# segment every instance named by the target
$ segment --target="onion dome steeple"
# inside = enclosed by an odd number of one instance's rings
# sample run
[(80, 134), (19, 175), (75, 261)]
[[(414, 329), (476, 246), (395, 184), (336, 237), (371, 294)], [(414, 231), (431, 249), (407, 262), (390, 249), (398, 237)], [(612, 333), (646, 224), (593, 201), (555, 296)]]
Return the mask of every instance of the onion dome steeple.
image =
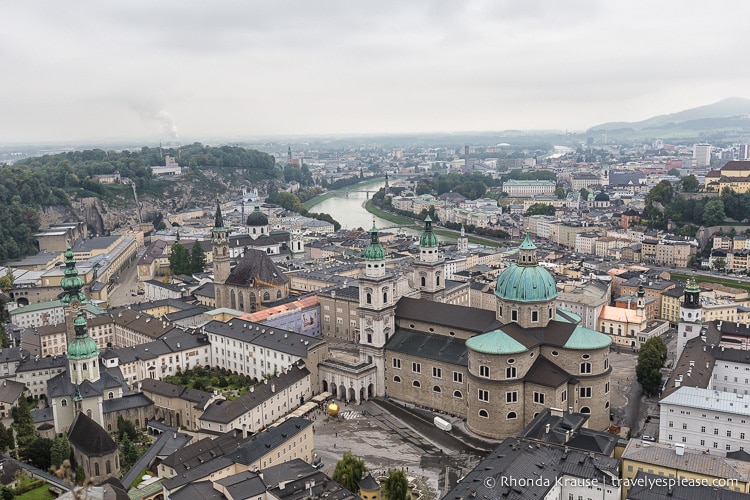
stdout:
[(74, 322), (75, 336), (68, 345), (67, 350), (67, 358), (73, 360), (93, 358), (99, 356), (99, 350), (95, 341), (88, 335), (86, 319), (82, 311), (79, 310), (78, 314)]
[(385, 249), (379, 241), (378, 234), (378, 230), (375, 224), (375, 221), (373, 217), (373, 225), (370, 231), (370, 242), (366, 248), (365, 253), (365, 260), (372, 261), (376, 261), (385, 260)]
[(437, 238), (432, 229), (432, 219), (428, 214), (424, 221), (425, 223), (425, 227), (420, 237), (420, 247), (438, 247), (439, 243)]
[(700, 295), (700, 287), (697, 285), (694, 277), (690, 277), (687, 282), (684, 292), (684, 301), (682, 305), (683, 307), (691, 309), (697, 309), (701, 308)]
[(88, 300), (82, 290), (84, 283), (83, 279), (79, 276), (71, 246), (67, 246), (65, 254), (65, 267), (64, 276), (61, 280), (61, 285), (63, 289), (63, 293), (60, 297), (61, 302), (65, 305), (75, 302), (84, 303)]

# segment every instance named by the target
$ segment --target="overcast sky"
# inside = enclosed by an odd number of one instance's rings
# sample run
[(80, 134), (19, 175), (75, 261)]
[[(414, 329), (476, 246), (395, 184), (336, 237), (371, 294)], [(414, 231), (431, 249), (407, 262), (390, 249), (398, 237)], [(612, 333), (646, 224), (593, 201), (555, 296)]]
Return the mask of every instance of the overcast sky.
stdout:
[(279, 135), (473, 131), (516, 129), (582, 130), (605, 121), (633, 121), (709, 103), (731, 96), (750, 97), (750, 28), (750, 1), (489, 0), (485, 1), (358, 0), (114, 1), (85, 2), (57, 1), (5, 1), (0, 18), (0, 143), (115, 138), (143, 138), (186, 141)]

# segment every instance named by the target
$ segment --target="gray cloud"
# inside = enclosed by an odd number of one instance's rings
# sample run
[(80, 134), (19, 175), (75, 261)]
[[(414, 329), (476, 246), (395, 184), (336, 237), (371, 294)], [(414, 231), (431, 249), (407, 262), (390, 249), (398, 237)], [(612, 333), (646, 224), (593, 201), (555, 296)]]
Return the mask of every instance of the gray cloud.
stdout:
[(393, 132), (547, 128), (582, 129), (602, 121), (638, 119), (708, 103), (732, 95), (748, 96), (750, 66), (743, 63), (750, 36), (743, 23), (750, 13), (750, 3), (719, 0), (711, 3), (688, 1), (502, 0), (473, 0), (287, 1), (229, 0), (220, 2), (172, 1), (48, 2), (13, 2), (5, 6), (0, 31), (0, 63), (4, 76), (0, 81), (0, 136), (8, 140), (76, 139), (102, 137), (153, 137), (155, 141), (178, 136), (199, 140), (203, 137), (316, 133)]

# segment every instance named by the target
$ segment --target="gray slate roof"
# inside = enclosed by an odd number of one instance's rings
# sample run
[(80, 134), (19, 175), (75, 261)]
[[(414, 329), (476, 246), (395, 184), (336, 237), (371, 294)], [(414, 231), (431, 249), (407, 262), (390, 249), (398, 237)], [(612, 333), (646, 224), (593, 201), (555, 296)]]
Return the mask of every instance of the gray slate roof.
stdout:
[(435, 302), (427, 300), (403, 297), (396, 303), (396, 320), (412, 320), (442, 325), (446, 327), (460, 329), (479, 333), (488, 331), (495, 327), (501, 325), (496, 320), (494, 311), (485, 310), (462, 306)]
[(204, 333), (212, 333), (274, 350), (299, 357), (306, 357), (309, 350), (321, 345), (324, 340), (273, 327), (258, 323), (238, 319), (234, 319), (226, 323), (214, 320), (203, 326)]
[(468, 366), (468, 355), (464, 340), (446, 336), (431, 334), (397, 327), (395, 334), (391, 337), (386, 345), (386, 349), (390, 352), (402, 353), (457, 365)]
[(226, 281), (227, 284), (234, 285), (250, 286), (256, 278), (266, 282), (278, 285), (284, 285), (289, 282), (289, 278), (284, 275), (275, 264), (267, 253), (261, 250), (247, 249), (243, 257), (231, 272)]

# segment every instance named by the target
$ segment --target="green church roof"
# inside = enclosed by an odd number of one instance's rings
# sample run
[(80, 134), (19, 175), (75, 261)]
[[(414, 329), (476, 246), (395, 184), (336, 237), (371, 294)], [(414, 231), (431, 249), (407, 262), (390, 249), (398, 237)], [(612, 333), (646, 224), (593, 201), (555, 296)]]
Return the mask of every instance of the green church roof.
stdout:
[(517, 248), (524, 250), (534, 250), (538, 248), (536, 247), (527, 233), (523, 241), (519, 247)]
[(86, 327), (86, 320), (83, 311), (79, 310), (78, 314), (74, 322), (75, 336), (68, 345), (67, 350), (67, 355), (68, 359), (85, 359), (97, 357), (99, 354), (99, 350), (95, 341), (87, 334)]
[(367, 247), (365, 251), (365, 260), (372, 261), (376, 261), (385, 260), (385, 249), (379, 241), (378, 236), (378, 230), (373, 219), (373, 225), (370, 231), (371, 236), (371, 240)]
[(512, 264), (498, 276), (494, 294), (504, 300), (520, 302), (540, 302), (552, 300), (557, 297), (557, 289), (555, 280), (547, 270), (540, 266), (521, 266)]
[(515, 354), (527, 351), (527, 348), (511, 337), (500, 329), (496, 329), (489, 332), (478, 335), (467, 340), (465, 344), (468, 348), (476, 352), (487, 354)]
[(70, 246), (67, 246), (65, 254), (65, 263), (66, 267), (64, 272), (64, 276), (61, 280), (61, 285), (63, 292), (60, 298), (61, 302), (66, 305), (76, 301), (80, 303), (84, 303), (88, 300), (82, 290), (85, 281), (79, 275), (75, 263), (74, 254)]
[(432, 230), (432, 220), (428, 214), (425, 220), (425, 228), (420, 237), (420, 247), (438, 247), (439, 245), (438, 239)]
[(607, 335), (583, 326), (578, 325), (573, 332), (564, 346), (565, 349), (583, 350), (598, 349), (607, 347), (612, 344), (612, 339)]

